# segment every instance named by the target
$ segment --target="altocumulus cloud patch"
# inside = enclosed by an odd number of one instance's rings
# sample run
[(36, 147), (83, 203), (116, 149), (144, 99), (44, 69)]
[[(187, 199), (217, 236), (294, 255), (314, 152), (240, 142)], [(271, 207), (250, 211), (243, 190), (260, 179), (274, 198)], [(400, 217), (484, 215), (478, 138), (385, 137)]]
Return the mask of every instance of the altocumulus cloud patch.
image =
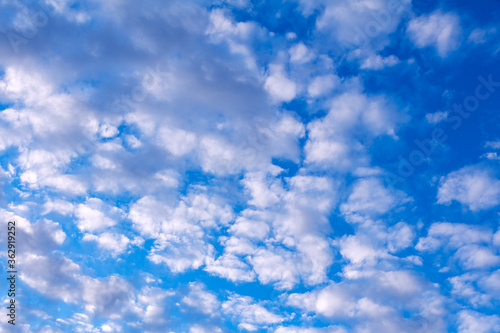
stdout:
[(0, 203), (2, 290), (0, 332), (173, 332), (177, 333), (238, 332), (303, 333), (389, 332), (500, 332), (500, 208), (499, 127), (500, 88), (498, 3), (492, 0), (482, 2), (387, 0), (340, 1), (306, 0), (261, 2), (248, 0), (186, 1), (10, 1), (0, 2)]

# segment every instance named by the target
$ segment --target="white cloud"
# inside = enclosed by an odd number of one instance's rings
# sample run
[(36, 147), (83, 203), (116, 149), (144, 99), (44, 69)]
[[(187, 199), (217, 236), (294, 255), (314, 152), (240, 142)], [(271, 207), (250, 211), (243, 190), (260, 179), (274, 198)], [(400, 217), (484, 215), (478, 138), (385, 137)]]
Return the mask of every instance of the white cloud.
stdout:
[(39, 74), (35, 72), (29, 72), (25, 71), (21, 68), (15, 67), (10, 67), (6, 69), (4, 79), (0, 83), (0, 91), (2, 94), (13, 98), (26, 100), (29, 104), (34, 104), (41, 100), (49, 97), (54, 92), (54, 86), (46, 80)]
[(227, 279), (234, 282), (241, 281), (249, 282), (254, 281), (256, 276), (254, 271), (252, 271), (250, 267), (239, 259), (239, 258), (231, 254), (225, 254), (213, 262), (207, 265), (204, 270), (210, 273)]
[(482, 155), (481, 158), (485, 158), (489, 160), (500, 160), (500, 155), (496, 152), (489, 152)]
[(287, 78), (281, 67), (276, 65), (272, 65), (270, 69), (270, 74), (266, 79), (264, 87), (269, 94), (275, 101), (280, 102), (289, 102), (295, 98), (298, 89), (296, 83), (291, 80)]
[(134, 149), (140, 148), (143, 144), (136, 136), (132, 135), (127, 135), (125, 138), (126, 141), (129, 146)]
[(478, 284), (479, 284), (482, 289), (484, 290), (495, 299), (498, 299), (500, 296), (500, 269), (493, 272), (482, 277)]
[(182, 302), (192, 308), (194, 308), (198, 311), (205, 314), (213, 316), (217, 316), (220, 303), (217, 298), (214, 294), (206, 290), (206, 286), (200, 283), (193, 283), (195, 282), (189, 284), (189, 292), (182, 300)]
[(170, 213), (170, 207), (157, 201), (152, 197), (147, 196), (140, 199), (135, 203), (131, 205), (128, 216), (134, 224), (134, 226), (139, 233), (144, 236), (153, 238), (157, 236), (161, 227), (161, 217), (163, 217)]
[(439, 204), (449, 204), (453, 201), (457, 201), (466, 206), (473, 211), (488, 209), (498, 205), (500, 202), (500, 181), (491, 175), (489, 171), (477, 166), (469, 166), (456, 171), (452, 172), (445, 177), (441, 178), (437, 196)]
[(118, 255), (124, 252), (128, 247), (130, 243), (130, 239), (125, 236), (121, 234), (111, 233), (106, 232), (99, 235), (85, 234), (82, 240), (85, 241), (95, 241), (101, 249), (109, 251), (113, 253), (113, 255)]
[(495, 267), (500, 264), (500, 256), (495, 253), (497, 252), (489, 248), (475, 245), (470, 245), (462, 247), (457, 251), (455, 255), (460, 261), (464, 267), (468, 269), (479, 268), (486, 268)]
[[(295, 293), (288, 296), (287, 301), (288, 305), (302, 309), (307, 313), (320, 316), (329, 320), (350, 325), (353, 331), (368, 332), (419, 332), (424, 331), (438, 332), (444, 328), (443, 314), (447, 313), (443, 310), (443, 303), (435, 288), (429, 288), (421, 279), (410, 272), (401, 270), (388, 272), (380, 271), (366, 272), (365, 277), (347, 282), (335, 283), (331, 282), (329, 286), (301, 294)], [(405, 318), (399, 313), (403, 310), (413, 314), (411, 318)], [(427, 291), (425, 295), (421, 294), (423, 290)]]
[(400, 62), (400, 61), (396, 56), (392, 55), (391, 55), (387, 57), (383, 57), (379, 55), (370, 55), (370, 56), (363, 60), (360, 67), (362, 69), (367, 69), (378, 70), (382, 69), (386, 67), (390, 67), (394, 66)]
[(462, 275), (449, 278), (449, 282), (450, 282), (453, 288), (451, 293), (457, 298), (465, 300), (469, 303), (474, 307), (477, 307), (483, 305), (488, 305), (490, 301), (490, 297), (487, 295), (481, 292), (476, 288), (475, 283), (479, 278), (477, 273), (475, 274), (467, 273)]
[(497, 250), (493, 246), (494, 236), (491, 230), (480, 226), (476, 226), (454, 223), (435, 223), (429, 229), (427, 237), (421, 238), (415, 248), (420, 251), (436, 252), (439, 248), (445, 248), (455, 252), (453, 258), (457, 260), (466, 269), (484, 269), (494, 267), (500, 265), (500, 256)]
[[(417, 245), (417, 250), (433, 252), (417, 257), (411, 247), (422, 225), (405, 205), (407, 195), (384, 186), (373, 149), (397, 139), (398, 125), (404, 121), (406, 104), (394, 105), (391, 94), (374, 96), (371, 84), (364, 89), (352, 60), (365, 69), (383, 69), (400, 61), (381, 50), (400, 32), (402, 18), (412, 18), (411, 1), (373, 0), (346, 1), (300, 0), (298, 10), (315, 14), (308, 19), (283, 16), (296, 14), (293, 1), (282, 8), (269, 7), (268, 15), (276, 15), (277, 24), (296, 19), (309, 26), (308, 33), (267, 30), (255, 22), (238, 20), (259, 17), (263, 8), (244, 0), (222, 0), (221, 7), (179, 0), (148, 2), (148, 6), (120, 0), (98, 1), (88, 6), (71, 6), (71, 1), (49, 2), (57, 9), (49, 24), (15, 58), (7, 48), (0, 56), (0, 110), (0, 127), (0, 146), (9, 161), (8, 174), (0, 168), (0, 182), (5, 186), (5, 206), (23, 216), (35, 217), (41, 213), (60, 222), (41, 219), (33, 223), (0, 209), (0, 221), (18, 220), (20, 237), (20, 277), (27, 293), (60, 304), (69, 314), (63, 319), (55, 308), (34, 314), (27, 305), (25, 313), (36, 317), (20, 330), (54, 332), (186, 331), (200, 333), (230, 330), (284, 333), (405, 332), (441, 332), (458, 326), (444, 308), (457, 298), (463, 309), (495, 306), (498, 298), (500, 231), (435, 223)], [(438, 201), (460, 201), (474, 211), (499, 204), (498, 193), (485, 188), (495, 178), (491, 172), (482, 182), (461, 182), (452, 174), (442, 180)], [(446, 14), (434, 19), (432, 15), (415, 19), (414, 43), (437, 47), (440, 54), (448, 54), (456, 47)], [(449, 263), (447, 278), (456, 266), (472, 272), (449, 278), (454, 290), (444, 298), (440, 285), (424, 281), (442, 260)], [(499, 318), (471, 313), (460, 317), (462, 330), (495, 330)], [(219, 293), (234, 286), (264, 300), (270, 288), (293, 291), (265, 302), (230, 293), (226, 300)], [(96, 259), (73, 251), (79, 240), (95, 243)], [(91, 18), (92, 24), (108, 27), (101, 35), (86, 39), (84, 24)], [(3, 17), (24, 6), (17, 0), (0, 4)], [(125, 109), (111, 110), (109, 103), (121, 97), (134, 99)], [(480, 31), (472, 31), (470, 43), (483, 43), (486, 36)], [(438, 112), (425, 117), (432, 124), (446, 119)], [(213, 275), (204, 283), (178, 284), (188, 278), (199, 281), (207, 274)], [(155, 64), (154, 85), (144, 87)], [(301, 98), (285, 111), (278, 104)], [(58, 47), (70, 41), (75, 49), (64, 48), (62, 58)], [(117, 40), (123, 53), (109, 52)], [(141, 87), (147, 90), (142, 98), (133, 98)], [(168, 291), (153, 286), (166, 285), (178, 288)], [(61, 26), (71, 40), (52, 27)], [(346, 79), (334, 75), (338, 65)], [(23, 23), (14, 15), (15, 28)], [(415, 267), (425, 261), (429, 268)], [(114, 38), (117, 32), (128, 38)], [(220, 278), (229, 281), (213, 284)]]
[(347, 333), (347, 329), (337, 326), (331, 326), (323, 328), (306, 328), (290, 326), (288, 327), (279, 327), (273, 332), (276, 333)]
[(119, 132), (118, 128), (117, 127), (113, 125), (108, 123), (105, 123), (100, 125), (99, 130), (98, 132), (101, 137), (107, 139), (115, 137)]
[(264, 222), (270, 218), (263, 213), (259, 213), (258, 211), (253, 211), (247, 209), (237, 218), (234, 224), (230, 227), (230, 231), (235, 235), (257, 240), (264, 240), (269, 233), (270, 229), (269, 223)]
[(500, 149), (500, 141), (488, 141), (487, 143), (486, 141), (485, 147), (487, 148), (489, 147), (495, 149)]
[(321, 31), (325, 31), (333, 34), (335, 42), (347, 49), (355, 47), (371, 46), (376, 49), (380, 49), (388, 43), (388, 35), (395, 31), (403, 15), (410, 10), (410, 1), (407, 0), (395, 2), (384, 0), (358, 1), (359, 2), (343, 1), (334, 2), (324, 1), (312, 1), (300, 0), (301, 3), (306, 13), (312, 12), (313, 9), (319, 9), (324, 6), (324, 10), (318, 18), (316, 24), (317, 28)]
[(299, 43), (291, 47), (289, 51), (290, 56), (290, 60), (293, 64), (294, 63), (302, 64), (310, 61), (314, 58), (314, 54), (305, 46), (303, 42), (299, 42)]
[(16, 230), (19, 235), (16, 239), (20, 239), (24, 245), (23, 247), (26, 252), (22, 253), (27, 255), (33, 253), (45, 254), (51, 252), (64, 243), (67, 237), (60, 224), (47, 219), (40, 220), (35, 223), (31, 223), (26, 219), (7, 210), (0, 209), (0, 220), (7, 231), (7, 221), (16, 221)]
[(168, 187), (172, 187), (174, 188), (178, 187), (179, 183), (179, 179), (180, 175), (174, 170), (169, 169), (165, 170), (162, 170), (155, 174), (155, 178), (161, 180), (164, 185)]
[(369, 97), (356, 91), (350, 91), (332, 99), (330, 103), (331, 107), (328, 113), (324, 118), (312, 121), (308, 126), (308, 140), (305, 146), (306, 162), (317, 164), (324, 164), (336, 170), (345, 171), (355, 167), (367, 166), (368, 160), (366, 153), (366, 148), (360, 141), (359, 135), (365, 138), (386, 135), (395, 136), (396, 125), (404, 120), (405, 116), (397, 113), (393, 105), (382, 96)]
[(86, 202), (75, 207), (75, 214), (78, 219), (77, 222), (78, 228), (83, 231), (101, 231), (117, 224), (122, 215), (122, 211), (120, 209), (106, 205), (103, 201), (97, 198), (88, 198)]
[(180, 129), (171, 128), (167, 127), (163, 127), (158, 130), (158, 141), (160, 146), (161, 146), (171, 153), (173, 156), (178, 157), (187, 154), (195, 148), (197, 142), (197, 138), (195, 134), (191, 132)]
[(439, 123), (447, 119), (448, 115), (448, 112), (444, 111), (441, 112), (429, 113), (425, 115), (426, 119), (428, 123), (434, 125)]
[(500, 331), (500, 318), (496, 315), (489, 316), (473, 311), (468, 310), (464, 310), (459, 312), (459, 322), (458, 333), (488, 333), (493, 332)]
[(308, 285), (315, 285), (325, 281), (327, 270), (332, 261), (332, 257), (331, 250), (328, 243), (324, 238), (310, 235), (295, 238), (289, 237), (282, 242), (297, 251), (289, 251), (277, 246), (275, 247), (269, 246), (255, 250), (249, 260), (261, 283), (266, 284), (274, 284), (275, 288), (280, 289), (290, 289), (296, 285), (301, 280)]
[(31, 189), (39, 189), (47, 186), (52, 187), (61, 192), (71, 194), (82, 194), (87, 192), (87, 185), (82, 182), (74, 175), (62, 174), (61, 171), (71, 160), (71, 154), (64, 150), (60, 151), (50, 152), (46, 150), (30, 150), (24, 149), (18, 159), (18, 164), (23, 171), (20, 176), (21, 181), (28, 184)]
[(197, 325), (194, 325), (190, 327), (189, 333), (222, 333), (222, 331), (220, 328), (216, 327), (209, 327)]
[(321, 97), (327, 94), (334, 89), (340, 85), (340, 79), (337, 75), (329, 75), (319, 76), (313, 79), (309, 85), (307, 89), (308, 95), (313, 98)]
[(248, 203), (255, 206), (259, 208), (265, 208), (275, 204), (280, 200), (279, 198), (281, 190), (281, 185), (276, 183), (266, 184), (270, 181), (263, 178), (266, 176), (261, 173), (247, 173), (243, 181), (242, 182), (245, 187), (250, 191), (252, 198)]
[(205, 171), (220, 175), (227, 174), (233, 174), (239, 171), (246, 165), (250, 165), (255, 164), (254, 157), (256, 156), (247, 155), (243, 155), (241, 151), (239, 151), (237, 147), (229, 143), (222, 138), (213, 136), (202, 137), (200, 141), (200, 151), (201, 163)]
[(123, 331), (122, 327), (118, 324), (113, 322), (108, 322), (104, 324), (101, 327), (102, 332), (106, 333), (110, 333), (121, 332)]
[(408, 35), (413, 41), (417, 47), (421, 48), (429, 46), (433, 46), (437, 49), (440, 56), (444, 58), (453, 51), (458, 49), (461, 35), (461, 29), (459, 17), (457, 15), (450, 13), (442, 13), (438, 11), (431, 14), (418, 17), (410, 21), (407, 30)]
[(378, 250), (374, 248), (364, 240), (357, 236), (349, 236), (342, 240), (340, 244), (340, 252), (344, 258), (348, 260), (354, 264), (371, 263), (372, 264), (377, 262), (380, 257), (386, 257), (385, 252)]
[[(480, 157), (485, 158), (491, 160), (500, 160), (500, 155), (497, 153), (499, 152), (488, 152), (484, 154)], [(496, 150), (500, 149), (500, 141), (489, 141), (485, 143), (485, 148), (490, 148)]]
[(252, 22), (234, 22), (231, 18), (227, 16), (228, 13), (223, 10), (219, 9), (215, 9), (210, 12), (210, 24), (207, 30), (207, 34), (213, 35), (222, 38), (229, 36), (234, 35), (245, 38), (249, 36), (249, 35), (255, 27)]
[(341, 205), (340, 208), (343, 214), (348, 216), (353, 214), (370, 215), (370, 214), (377, 215), (385, 213), (397, 205), (403, 203), (408, 200), (408, 199), (404, 193), (399, 191), (392, 191), (384, 186), (380, 180), (375, 178), (365, 178), (357, 181), (354, 185), (351, 193), (346, 202)]
[(256, 302), (251, 297), (232, 294), (228, 297), (228, 300), (222, 303), (222, 312), (232, 317), (237, 322), (239, 327), (251, 331), (260, 327), (265, 327), (270, 324), (275, 324), (283, 322), (286, 318), (282, 316), (275, 314)]
[(388, 250), (391, 252), (395, 252), (401, 249), (407, 248), (412, 244), (415, 237), (415, 233), (413, 229), (407, 224), (403, 222), (400, 222), (395, 225), (389, 228), (388, 233), (387, 241), (388, 245)]
[(454, 296), (472, 305), (473, 308), (487, 307), (491, 307), (500, 296), (500, 269), (493, 272), (487, 272), (482, 269), (449, 278), (449, 280), (453, 287), (452, 292)]
[(224, 246), (224, 251), (228, 254), (240, 255), (245, 255), (253, 253), (256, 249), (256, 245), (246, 236), (240, 237), (232, 236), (228, 238), (224, 237), (219, 238), (220, 243)]
[(497, 30), (496, 28), (492, 28), (486, 29), (476, 28), (470, 32), (469, 36), (467, 40), (469, 43), (478, 44), (483, 44), (485, 43), (491, 38), (497, 34)]
[(181, 222), (182, 224), (167, 226), (175, 228), (179, 226), (180, 230), (170, 231), (167, 233), (161, 233), (155, 240), (154, 246), (148, 257), (151, 261), (157, 264), (163, 263), (167, 265), (173, 273), (180, 273), (192, 268), (196, 269), (205, 264), (212, 261), (214, 256), (214, 247), (203, 239), (203, 231), (200, 227)]
[(443, 223), (433, 223), (429, 229), (427, 237), (421, 238), (416, 246), (416, 249), (422, 251), (435, 251), (441, 247), (448, 246), (454, 249), (457, 249), (466, 245), (475, 244), (487, 244), (491, 242), (492, 238), (492, 231), (483, 227), (457, 223), (441, 222)]
[(213, 228), (215, 229), (222, 225), (227, 225), (233, 217), (231, 208), (218, 201), (216, 197), (209, 198), (206, 194), (191, 193), (178, 202), (177, 206), (173, 208), (159, 202), (151, 197), (144, 197), (132, 205), (128, 217), (133, 221), (135, 229), (143, 236), (149, 239), (154, 239), (154, 245), (147, 257), (156, 264), (165, 263), (173, 273), (183, 272), (189, 269), (196, 269), (203, 265), (213, 262), (215, 253), (213, 245), (208, 242), (207, 238)]
[(253, 22), (235, 22), (230, 16), (229, 12), (219, 9), (215, 9), (210, 12), (209, 19), (210, 23), (205, 33), (215, 42), (219, 43), (223, 41), (226, 42), (231, 52), (234, 54), (242, 56), (247, 68), (254, 71), (256, 68), (255, 58), (247, 44), (248, 40), (254, 35), (263, 35), (263, 29)]
[(229, 229), (231, 236), (219, 238), (219, 242), (224, 246), (224, 255), (213, 264), (209, 264), (205, 270), (232, 280), (254, 280), (256, 275), (261, 283), (271, 284), (280, 289), (290, 289), (301, 281), (311, 286), (326, 281), (327, 270), (333, 259), (332, 248), (323, 233), (330, 229), (326, 216), (337, 200), (336, 183), (328, 177), (299, 175), (279, 181), (275, 178), (277, 173), (271, 172), (266, 175), (262, 173), (247, 173), (243, 182), (251, 191), (252, 198), (247, 202), (252, 203), (257, 207), (243, 210)]
[(281, 289), (290, 289), (299, 282), (299, 273), (295, 265), (294, 253), (283, 249), (274, 249), (270, 250), (264, 249), (260, 249), (255, 252), (250, 261), (255, 272), (257, 273), (259, 281), (264, 284), (275, 283), (276, 288)]
[(167, 323), (165, 312), (166, 308), (165, 301), (170, 297), (174, 295), (174, 292), (154, 287), (143, 287), (137, 294), (137, 300), (134, 305), (136, 305), (134, 311), (143, 316), (145, 324), (154, 324), (163, 326)]

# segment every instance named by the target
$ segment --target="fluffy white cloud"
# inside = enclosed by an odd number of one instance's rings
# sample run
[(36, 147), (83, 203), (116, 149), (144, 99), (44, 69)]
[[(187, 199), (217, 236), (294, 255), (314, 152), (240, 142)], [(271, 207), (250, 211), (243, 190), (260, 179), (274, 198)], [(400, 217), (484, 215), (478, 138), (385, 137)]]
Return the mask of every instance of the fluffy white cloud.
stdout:
[(449, 204), (453, 201), (457, 201), (466, 206), (473, 211), (488, 209), (498, 205), (500, 202), (500, 181), (496, 178), (487, 170), (477, 166), (469, 166), (456, 171), (452, 172), (446, 176), (441, 178), (437, 196), (439, 204)]
[(262, 161), (262, 157), (255, 153), (255, 150), (250, 146), (245, 145), (245, 150), (242, 150), (241, 147), (228, 142), (224, 138), (213, 136), (206, 136), (201, 139), (200, 144), (200, 155), (201, 161), (204, 171), (220, 175), (229, 174), (233, 174), (238, 172), (246, 167), (250, 167), (257, 165), (261, 165)]
[(461, 248), (457, 251), (455, 255), (461, 262), (464, 267), (468, 269), (475, 268), (488, 268), (498, 266), (500, 263), (500, 255), (497, 255), (495, 250), (485, 247), (473, 245), (469, 245)]
[[(23, 247), (26, 255), (34, 253), (42, 254), (46, 254), (56, 249), (64, 243), (67, 237), (60, 224), (47, 219), (40, 220), (35, 223), (31, 223), (26, 219), (8, 210), (0, 209), (0, 217), (2, 226), (7, 230), (7, 225), (8, 221), (15, 221), (16, 225), (17, 237), (16, 239), (24, 244)], [(7, 237), (6, 237), (0, 241), (1, 243), (5, 242), (6, 243)]]
[(61, 170), (71, 161), (71, 155), (66, 151), (51, 152), (44, 150), (26, 150), (19, 156), (18, 165), (24, 170), (20, 176), (21, 181), (27, 184), (31, 189), (39, 189), (45, 187), (52, 187), (61, 192), (71, 194), (82, 194), (87, 192), (87, 185), (79, 180), (75, 175), (61, 174)]
[(106, 333), (121, 332), (123, 331), (122, 327), (118, 324), (113, 322), (108, 322), (104, 324), (101, 327), (102, 332)]
[(492, 231), (483, 227), (457, 223), (440, 222), (442, 223), (435, 223), (431, 225), (428, 231), (427, 237), (421, 238), (416, 246), (416, 249), (422, 251), (434, 251), (443, 246), (448, 246), (454, 249), (457, 249), (466, 245), (475, 244), (487, 244), (491, 242), (493, 236)]
[(336, 170), (345, 171), (349, 168), (367, 166), (368, 160), (366, 153), (366, 148), (359, 140), (356, 134), (371, 137), (386, 135), (394, 136), (397, 124), (406, 118), (402, 115), (397, 113), (393, 105), (381, 96), (369, 97), (357, 91), (351, 91), (334, 98), (330, 103), (331, 107), (328, 113), (324, 118), (312, 121), (308, 126), (308, 140), (305, 146), (306, 162), (318, 164), (325, 164)]
[(431, 14), (418, 17), (410, 21), (408, 25), (407, 32), (409, 36), (413, 41), (417, 47), (421, 48), (429, 46), (434, 46), (441, 57), (445, 57), (450, 53), (458, 48), (461, 35), (461, 27), (459, 18), (457, 15), (450, 13), (442, 13), (438, 11)]
[(251, 297), (233, 294), (229, 296), (227, 301), (223, 302), (221, 307), (223, 312), (227, 315), (231, 316), (238, 324), (239, 328), (244, 330), (251, 331), (257, 330), (261, 327), (265, 327), (270, 324), (276, 324), (282, 322), (287, 319), (270, 311), (263, 306), (255, 302)]
[[(340, 208), (343, 214), (347, 216), (366, 215), (379, 215), (385, 213), (394, 207), (409, 200), (403, 192), (399, 191), (392, 191), (384, 186), (380, 180), (376, 178), (366, 178), (358, 181), (353, 185), (353, 189), (346, 202), (342, 204)], [(356, 221), (355, 217), (353, 220)]]
[(372, 264), (379, 260), (380, 257), (386, 257), (387, 255), (385, 252), (374, 248), (372, 245), (366, 242), (366, 239), (361, 239), (357, 236), (349, 236), (342, 240), (340, 244), (340, 252), (345, 259), (349, 260), (352, 264), (372, 263)]
[(210, 22), (205, 34), (209, 35), (213, 42), (219, 43), (224, 41), (232, 54), (242, 57), (244, 63), (247, 68), (252, 71), (256, 71), (257, 67), (255, 58), (247, 42), (252, 39), (253, 36), (261, 36), (265, 35), (265, 30), (259, 26), (254, 22), (235, 22), (228, 12), (220, 9), (215, 9), (210, 12), (209, 20)]
[(321, 31), (331, 32), (335, 38), (336, 42), (340, 43), (346, 49), (367, 45), (372, 45), (377, 49), (381, 49), (388, 41), (386, 36), (395, 31), (402, 17), (410, 8), (410, 1), (406, 0), (402, 1), (377, 0), (353, 2), (349, 1), (344, 1), (332, 2), (320, 0), (314, 1), (310, 1), (300, 0), (305, 13), (311, 13), (313, 9), (318, 9), (324, 6), (324, 10), (318, 18), (316, 24), (317, 28)]
[(205, 314), (214, 316), (219, 315), (217, 311), (220, 305), (220, 303), (217, 298), (214, 294), (206, 290), (206, 286), (200, 283), (190, 283), (189, 288), (189, 292), (182, 300), (182, 302), (192, 308), (194, 308), (198, 311)]
[(482, 269), (476, 271), (467, 273), (449, 278), (449, 280), (453, 288), (452, 291), (453, 295), (462, 301), (472, 305), (473, 308), (477, 308), (485, 306), (488, 307), (495, 303), (495, 302), (500, 296), (500, 269), (493, 272), (486, 272)]
[(82, 274), (80, 266), (68, 259), (60, 256), (46, 256), (31, 254), (24, 257), (23, 262), (23, 273), (19, 276), (28, 286), (49, 297), (63, 300), (64, 302), (79, 303), (84, 305), (85, 310), (91, 314), (95, 312), (110, 316), (114, 314), (120, 314), (124, 307), (128, 307), (132, 296), (132, 287), (124, 280), (118, 277), (113, 276), (107, 279), (100, 280)]
[(281, 184), (271, 181), (270, 185), (268, 180), (264, 179), (265, 175), (258, 173), (247, 173), (243, 182), (246, 188), (250, 191), (252, 198), (248, 203), (255, 206), (259, 208), (265, 208), (273, 205), (280, 201), (279, 197), (281, 194)]
[(307, 88), (307, 92), (310, 97), (315, 98), (323, 96), (327, 94), (334, 89), (340, 84), (340, 78), (334, 75), (329, 75), (319, 76), (313, 79)]
[(44, 214), (47, 214), (54, 211), (59, 213), (63, 215), (68, 215), (72, 213), (74, 208), (73, 204), (63, 200), (58, 199), (51, 201), (47, 201), (44, 205)]
[(160, 231), (161, 225), (161, 218), (167, 216), (170, 212), (171, 208), (165, 204), (160, 203), (152, 197), (143, 197), (131, 206), (129, 212), (128, 216), (133, 223), (138, 232), (145, 237), (156, 237)]
[(131, 242), (125, 235), (105, 232), (99, 235), (85, 234), (82, 240), (85, 241), (93, 241), (97, 242), (99, 248), (109, 251), (114, 255), (118, 255), (124, 252), (128, 247)]
[(195, 148), (197, 139), (195, 134), (191, 132), (182, 129), (178, 129), (163, 127), (158, 130), (158, 139), (159, 145), (164, 148), (173, 155), (177, 157), (187, 154)]
[(241, 261), (237, 256), (230, 254), (225, 254), (217, 259), (212, 263), (208, 264), (205, 268), (206, 271), (210, 273), (227, 279), (234, 282), (239, 281), (243, 281), (250, 282), (255, 280), (255, 274), (248, 265)]
[[(408, 272), (403, 271), (383, 272), (378, 271), (362, 279), (347, 283), (332, 283), (327, 287), (303, 294), (292, 294), (288, 296), (287, 304), (338, 322), (347, 322), (354, 326), (354, 331), (415, 332), (425, 331), (438, 332), (443, 329), (443, 305), (436, 291), (430, 293), (427, 287), (426, 300), (422, 299), (421, 291), (425, 288), (419, 278)], [(403, 308), (413, 313), (415, 317), (405, 318), (398, 311)]]
[(264, 87), (271, 97), (275, 100), (279, 102), (288, 102), (295, 98), (298, 89), (296, 83), (289, 79), (286, 75), (283, 70), (280, 66), (275, 65), (271, 67), (270, 74), (266, 79)]
[(261, 283), (271, 284), (280, 289), (289, 289), (302, 281), (309, 285), (314, 285), (325, 281), (328, 267), (334, 258), (328, 239), (322, 234), (330, 229), (325, 214), (329, 214), (336, 201), (336, 182), (327, 177), (299, 175), (281, 180), (275, 177), (281, 170), (272, 170), (268, 173), (247, 173), (241, 183), (248, 189), (251, 197), (247, 202), (253, 206), (242, 211), (228, 229), (230, 236), (219, 237), (219, 243), (224, 247), (224, 254), (212, 263), (208, 263), (205, 270), (213, 274), (235, 281), (253, 281), (257, 277)]
[(273, 281), (278, 289), (290, 289), (299, 282), (299, 273), (295, 264), (295, 256), (293, 252), (281, 248), (271, 249), (272, 250), (262, 249), (257, 250), (250, 260), (253, 268), (257, 274), (260, 282), (266, 284), (273, 283)]
[(303, 42), (299, 42), (299, 43), (295, 45), (289, 50), (290, 56), (290, 60), (292, 63), (296, 63), (300, 64), (305, 63), (310, 61), (314, 58), (314, 54), (305, 46)]
[(500, 254), (494, 246), (494, 236), (492, 231), (483, 227), (463, 224), (443, 223), (435, 223), (429, 228), (427, 237), (421, 238), (416, 246), (417, 250), (421, 251), (436, 252), (439, 248), (444, 248), (455, 253), (453, 257), (466, 269), (485, 269), (498, 266), (500, 263)]
[(167, 265), (173, 273), (178, 273), (183, 272), (191, 268), (195, 269), (213, 260), (214, 254), (214, 247), (203, 239), (203, 229), (197, 226), (180, 221), (179, 224), (170, 225), (166, 228), (175, 228), (165, 233), (161, 233), (155, 240), (154, 246), (148, 257), (151, 261), (157, 264), (163, 263)]
[(118, 223), (118, 221), (124, 213), (118, 208), (107, 205), (101, 200), (97, 198), (88, 198), (84, 204), (79, 204), (75, 209), (75, 214), (77, 218), (77, 224), (80, 230), (85, 231), (101, 231)]
[(230, 232), (236, 236), (240, 236), (252, 239), (259, 240), (264, 240), (269, 233), (270, 229), (269, 224), (265, 221), (269, 220), (269, 216), (262, 212), (249, 210), (245, 210), (236, 220), (234, 224), (229, 228)]
[(486, 333), (498, 331), (500, 330), (500, 318), (496, 315), (489, 316), (478, 313), (478, 312), (464, 310), (459, 313), (459, 323), (458, 332), (463, 333)]
[(135, 229), (143, 236), (148, 239), (154, 239), (154, 245), (149, 254), (148, 258), (156, 264), (165, 263), (173, 273), (183, 272), (191, 268), (196, 268), (213, 262), (215, 253), (213, 245), (208, 242), (207, 238), (210, 233), (222, 225), (226, 225), (232, 220), (233, 216), (231, 208), (218, 201), (218, 198), (210, 198), (204, 194), (190, 193), (173, 208), (150, 197), (142, 198), (132, 205), (128, 217), (133, 221)]

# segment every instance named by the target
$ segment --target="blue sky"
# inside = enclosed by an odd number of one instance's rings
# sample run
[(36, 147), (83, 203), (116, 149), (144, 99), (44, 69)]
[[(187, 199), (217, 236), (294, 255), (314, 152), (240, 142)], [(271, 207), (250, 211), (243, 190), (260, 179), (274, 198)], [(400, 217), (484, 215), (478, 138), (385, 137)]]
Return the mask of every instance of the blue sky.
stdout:
[[(177, 333), (260, 332), (285, 333), (449, 332), (472, 333), (500, 332), (500, 166), (500, 69), (500, 6), (496, 1), (324, 0), (258, 1), (242, 0), (208, 1), (49, 0), (37, 1), (0, 0), (0, 209), (4, 249), (8, 220), (18, 222), (18, 317), (15, 329), (2, 320), (0, 332), (173, 332)], [(2, 305), (10, 301), (2, 291)], [(1, 269), (7, 270), (5, 254)]]

